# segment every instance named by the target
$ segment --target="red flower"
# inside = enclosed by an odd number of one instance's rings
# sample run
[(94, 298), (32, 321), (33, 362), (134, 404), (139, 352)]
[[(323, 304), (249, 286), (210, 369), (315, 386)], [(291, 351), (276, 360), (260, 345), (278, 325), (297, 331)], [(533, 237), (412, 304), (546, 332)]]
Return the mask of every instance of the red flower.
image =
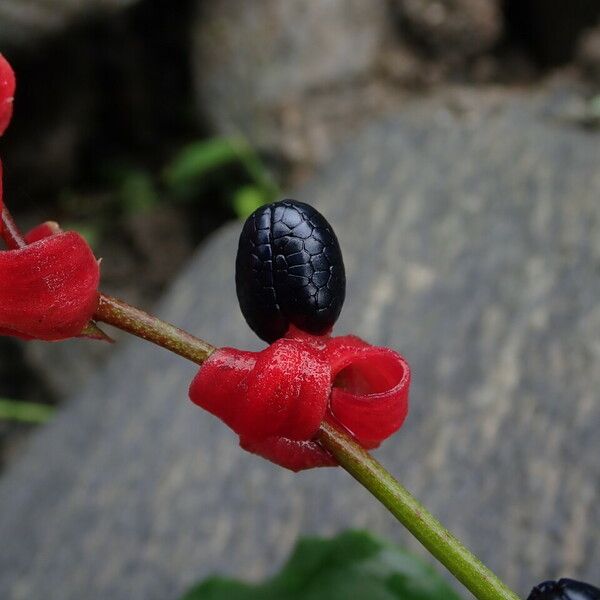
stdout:
[(250, 352), (229, 348), (220, 349), (205, 362), (189, 388), (192, 401), (219, 417), (240, 436), (240, 445), (245, 449), (295, 471), (318, 466), (335, 466), (335, 460), (313, 440), (323, 419), (329, 419), (342, 425), (366, 448), (375, 448), (400, 427), (407, 415), (410, 367), (399, 354), (387, 348), (375, 347), (354, 336), (333, 337), (308, 335), (292, 327), (286, 337), (278, 340), (261, 352)]

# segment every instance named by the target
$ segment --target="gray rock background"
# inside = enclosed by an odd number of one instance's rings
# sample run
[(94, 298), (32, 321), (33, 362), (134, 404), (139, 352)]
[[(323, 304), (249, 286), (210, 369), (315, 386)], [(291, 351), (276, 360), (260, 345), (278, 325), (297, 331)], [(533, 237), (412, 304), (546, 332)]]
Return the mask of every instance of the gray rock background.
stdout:
[(200, 2), (192, 31), (193, 47), (193, 69), (198, 113), (205, 116), (215, 131), (229, 135), (245, 135), (255, 146), (293, 162), (319, 164), (332, 156), (334, 143), (343, 129), (355, 119), (362, 123), (380, 108), (383, 93), (376, 74), (384, 44), (391, 33), (391, 12), (387, 3), (380, 0), (368, 3), (357, 0), (318, 0), (308, 3), (303, 0), (284, 2), (269, 0), (251, 3), (240, 0), (225, 0), (217, 2)]
[(398, 12), (402, 22), (415, 37), (417, 41), (431, 52), (445, 58), (448, 53), (454, 54), (455, 59), (464, 59), (490, 50), (498, 41), (502, 33), (502, 3), (495, 0), (448, 0), (432, 2), (425, 0), (396, 0), (392, 3)]
[[(220, 134), (244, 136), (255, 146), (302, 171), (323, 163), (334, 156), (341, 141), (374, 118), (396, 110), (415, 89), (438, 84), (470, 70), (470, 61), (488, 55), (501, 36), (503, 28), (500, 0), (444, 0), (433, 2), (409, 0), (362, 2), (358, 0), (290, 0), (286, 2), (271, 0), (249, 3), (242, 0), (221, 0), (217, 2), (199, 2), (192, 30), (192, 59), (197, 111)], [(480, 71), (495, 71), (489, 61)]]
[[(504, 94), (470, 95), (461, 100), (425, 102), (363, 131), (310, 183), (294, 194), (300, 199), (314, 202), (334, 224), (344, 251), (349, 279), (348, 299), (337, 332), (353, 331), (373, 342), (394, 346), (409, 358), (414, 373), (410, 416), (403, 429), (376, 454), (430, 509), (521, 594), (542, 579), (568, 575), (597, 582), (600, 571), (600, 463), (600, 369), (600, 169), (599, 137), (562, 119), (563, 93), (549, 96), (508, 97)], [(233, 435), (212, 417), (192, 406), (185, 396), (194, 366), (136, 340), (123, 344), (106, 368), (41, 431), (0, 482), (0, 597), (12, 600), (45, 597), (65, 599), (174, 599), (192, 582), (214, 571), (255, 579), (272, 572), (284, 559), (299, 533), (330, 533), (350, 527), (365, 527), (414, 548), (414, 542), (373, 499), (341, 470), (324, 469), (292, 475), (238, 449)], [(233, 285), (233, 263), (238, 225), (221, 230), (202, 248), (159, 307), (158, 313), (216, 344), (258, 348), (237, 309)]]
[(193, 72), (197, 112), (218, 134), (243, 135), (257, 148), (289, 166), (298, 181), (307, 171), (333, 158), (341, 142), (374, 119), (397, 112), (408, 100), (452, 83), (487, 84), (502, 81), (530, 85), (548, 65), (564, 65), (577, 53), (580, 70), (591, 80), (596, 78), (598, 58), (591, 30), (600, 20), (600, 6), (588, 0), (575, 0), (570, 6), (559, 0), (377, 0), (367, 3), (354, 0), (290, 0), (286, 3), (268, 0), (251, 3), (240, 0), (220, 0), (216, 2), (199, 2), (191, 31)]

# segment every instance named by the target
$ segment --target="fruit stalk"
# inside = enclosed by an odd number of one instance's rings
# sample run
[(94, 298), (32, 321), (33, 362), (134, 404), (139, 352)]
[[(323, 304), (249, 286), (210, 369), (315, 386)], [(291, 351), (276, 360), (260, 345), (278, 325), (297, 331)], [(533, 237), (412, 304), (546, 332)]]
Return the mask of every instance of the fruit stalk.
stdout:
[(407, 528), (436, 559), (440, 562), (479, 600), (519, 600), (517, 596), (489, 569), (454, 536), (376, 460), (346, 433), (325, 421), (321, 426), (317, 438), (320, 444), (331, 453), (342, 467), (387, 508), (402, 525)]
[(164, 348), (197, 364), (201, 364), (217, 349), (213, 346), (179, 328), (178, 328), (116, 298), (100, 293), (98, 306), (94, 315), (94, 320), (112, 325), (120, 329)]
[[(388, 509), (423, 545), (437, 559), (479, 600), (519, 600), (517, 595), (512, 591), (453, 535), (422, 505), (375, 459), (346, 433), (324, 421), (317, 435), (318, 442), (335, 457), (339, 464)], [(214, 351), (215, 347), (192, 335), (141, 310), (109, 296), (101, 294), (98, 310), (94, 316), (95, 320), (107, 323), (165, 348), (198, 364), (202, 364)]]

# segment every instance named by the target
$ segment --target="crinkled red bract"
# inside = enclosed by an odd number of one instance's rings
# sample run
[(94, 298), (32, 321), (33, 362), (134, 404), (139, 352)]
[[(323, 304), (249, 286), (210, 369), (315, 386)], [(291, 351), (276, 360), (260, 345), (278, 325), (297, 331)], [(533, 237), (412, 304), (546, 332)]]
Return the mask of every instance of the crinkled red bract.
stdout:
[[(0, 56), (0, 136), (2, 136), (9, 124), (12, 117), (14, 93), (15, 93), (16, 83), (14, 72), (11, 66), (1, 53)], [(3, 207), (2, 184), (2, 166), (0, 163), (0, 215), (2, 212)], [(3, 231), (3, 222), (0, 218), (0, 235)]]
[(387, 348), (375, 347), (354, 336), (331, 337), (310, 335), (292, 329), (285, 338), (278, 340), (261, 352), (249, 352), (227, 347), (216, 351), (203, 365), (190, 387), (191, 400), (220, 418), (239, 435), (241, 447), (294, 471), (320, 466), (335, 466), (335, 460), (313, 440), (322, 421), (326, 418), (342, 425), (366, 448), (375, 448), (400, 427), (407, 416), (410, 367), (399, 354)]
[[(28, 339), (32, 338), (53, 341), (65, 339), (79, 335), (94, 313), (98, 302), (99, 266), (89, 246), (78, 233), (66, 232), (43, 237), (21, 249), (0, 251), (0, 335), (10, 335)], [(38, 229), (33, 237), (41, 235)]]
[(48, 221), (38, 225), (28, 232), (25, 236), (25, 240), (27, 244), (31, 244), (47, 237), (57, 234), (62, 233), (62, 231), (57, 223), (53, 221)]

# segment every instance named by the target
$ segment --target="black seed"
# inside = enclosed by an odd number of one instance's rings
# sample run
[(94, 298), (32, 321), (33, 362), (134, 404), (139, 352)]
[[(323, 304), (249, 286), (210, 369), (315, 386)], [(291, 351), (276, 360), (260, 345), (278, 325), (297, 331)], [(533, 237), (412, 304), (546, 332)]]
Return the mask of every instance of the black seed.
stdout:
[(527, 600), (600, 600), (600, 589), (586, 583), (570, 579), (565, 578), (558, 581), (546, 581), (541, 583), (533, 588)]
[(310, 265), (310, 253), (303, 251), (297, 252), (287, 256), (287, 264), (291, 266), (303, 266)]
[(313, 256), (319, 255), (323, 250), (323, 245), (320, 241), (313, 237), (305, 240), (304, 247), (307, 253)]
[(320, 334), (331, 328), (339, 316), (345, 297), (345, 270), (338, 241), (330, 225), (321, 214), (309, 205), (293, 200), (285, 200), (258, 208), (244, 224), (240, 238), (236, 263), (236, 289), (242, 312), (250, 327), (264, 340), (272, 342), (285, 334), (291, 323), (309, 333)]
[(316, 271), (312, 277), (312, 282), (318, 287), (316, 288), (321, 288), (327, 285), (330, 276), (328, 271)]

